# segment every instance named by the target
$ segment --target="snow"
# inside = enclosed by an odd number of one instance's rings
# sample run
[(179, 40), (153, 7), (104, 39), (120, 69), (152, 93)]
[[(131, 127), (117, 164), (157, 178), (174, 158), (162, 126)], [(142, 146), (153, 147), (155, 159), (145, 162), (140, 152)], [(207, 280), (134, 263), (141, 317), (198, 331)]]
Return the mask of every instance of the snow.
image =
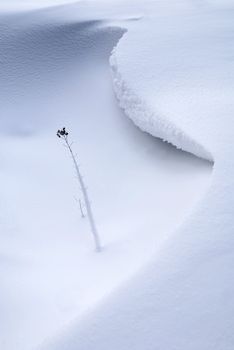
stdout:
[[(178, 349), (183, 350), (233, 349), (233, 230), (233, 138), (233, 12), (233, 1), (167, 1), (146, 2), (118, 1), (87, 1), (46, 8), (41, 8), (41, 1), (19, 12), (16, 5), (1, 12), (0, 59), (0, 102), (1, 122), (0, 155), (1, 159), (0, 272), (0, 348), (4, 350), (30, 350), (35, 348), (50, 350), (126, 350)], [(103, 247), (101, 254), (95, 252), (87, 220), (81, 218), (75, 197), (81, 196), (69, 156), (56, 135), (57, 129), (64, 126), (68, 129), (88, 188)], [(215, 161), (211, 177), (212, 165), (205, 160)]]
[(61, 0), (8, 0), (7, 2), (4, 0), (0, 0), (0, 11), (5, 12), (16, 12), (29, 11), (40, 8), (52, 7), (67, 4), (73, 3), (75, 2), (76, 3), (82, 0), (65, 0), (67, 1)]
[[(120, 102), (120, 106), (125, 112), (141, 130), (146, 132), (163, 140), (171, 143), (178, 148), (192, 153), (197, 156), (208, 160), (213, 161), (211, 153), (193, 139), (171, 121), (168, 122), (167, 118), (162, 115), (157, 110), (153, 109), (131, 89), (126, 81), (122, 78), (121, 71), (115, 50), (110, 58), (113, 77), (113, 81), (116, 94)], [(153, 93), (154, 89), (152, 89)]]

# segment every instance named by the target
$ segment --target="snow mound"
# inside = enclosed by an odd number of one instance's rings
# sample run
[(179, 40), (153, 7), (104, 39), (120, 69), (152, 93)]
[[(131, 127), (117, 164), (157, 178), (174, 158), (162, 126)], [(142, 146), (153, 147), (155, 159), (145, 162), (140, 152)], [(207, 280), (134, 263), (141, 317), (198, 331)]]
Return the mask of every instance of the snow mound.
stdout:
[(110, 59), (110, 63), (113, 79), (113, 84), (116, 95), (119, 101), (119, 106), (123, 109), (125, 113), (141, 130), (172, 144), (178, 148), (191, 153), (199, 157), (213, 162), (213, 156), (207, 149), (195, 141), (175, 124), (154, 109), (151, 109), (149, 105), (136, 94), (132, 88), (128, 85), (128, 81), (123, 79), (121, 72), (118, 65), (118, 54), (117, 56), (118, 46), (113, 51)]

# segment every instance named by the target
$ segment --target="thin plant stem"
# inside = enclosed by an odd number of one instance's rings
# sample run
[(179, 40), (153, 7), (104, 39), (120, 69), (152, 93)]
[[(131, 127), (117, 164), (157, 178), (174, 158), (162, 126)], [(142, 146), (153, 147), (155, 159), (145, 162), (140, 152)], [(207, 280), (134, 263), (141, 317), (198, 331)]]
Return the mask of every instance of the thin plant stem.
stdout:
[[(95, 250), (98, 252), (102, 251), (101, 250), (101, 245), (99, 236), (95, 221), (92, 210), (90, 201), (88, 196), (87, 189), (84, 183), (83, 178), (80, 172), (76, 157), (73, 152), (71, 145), (68, 140), (68, 134), (65, 129), (64, 127), (62, 130), (58, 130), (57, 135), (60, 139), (62, 137), (71, 156), (75, 169), (76, 173), (81, 189), (83, 195), (86, 208), (87, 214), (89, 220), (91, 231), (94, 240), (95, 246)], [(81, 203), (79, 200), (81, 212), (84, 216), (82, 209)]]

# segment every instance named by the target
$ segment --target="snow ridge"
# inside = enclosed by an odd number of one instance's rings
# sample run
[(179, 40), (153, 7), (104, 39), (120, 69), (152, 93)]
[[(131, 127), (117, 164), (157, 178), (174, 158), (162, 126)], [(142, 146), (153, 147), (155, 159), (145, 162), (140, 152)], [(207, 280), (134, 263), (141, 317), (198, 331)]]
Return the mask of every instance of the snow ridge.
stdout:
[(202, 145), (198, 143), (192, 138), (165, 117), (156, 111), (153, 111), (133, 90), (128, 84), (126, 79), (124, 79), (117, 59), (118, 43), (113, 50), (109, 60), (113, 81), (113, 85), (116, 96), (119, 102), (119, 106), (123, 109), (125, 113), (141, 130), (161, 139), (166, 142), (173, 144), (177, 148), (191, 153), (200, 158), (213, 162), (213, 157), (210, 151), (209, 151)]

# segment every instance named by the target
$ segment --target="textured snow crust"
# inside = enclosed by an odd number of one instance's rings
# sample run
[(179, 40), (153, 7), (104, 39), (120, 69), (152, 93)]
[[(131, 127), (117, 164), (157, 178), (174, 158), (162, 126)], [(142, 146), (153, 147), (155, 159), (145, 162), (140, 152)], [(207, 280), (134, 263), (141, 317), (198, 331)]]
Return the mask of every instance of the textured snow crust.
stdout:
[(112, 52), (110, 59), (110, 65), (112, 70), (114, 90), (119, 101), (120, 106), (128, 117), (142, 130), (167, 142), (171, 143), (178, 148), (210, 161), (213, 161), (211, 153), (195, 141), (184, 132), (171, 121), (164, 117), (158, 112), (150, 108), (147, 103), (134, 93), (128, 85), (127, 78), (126, 81), (122, 78), (121, 71), (119, 68), (117, 55), (118, 47)]

